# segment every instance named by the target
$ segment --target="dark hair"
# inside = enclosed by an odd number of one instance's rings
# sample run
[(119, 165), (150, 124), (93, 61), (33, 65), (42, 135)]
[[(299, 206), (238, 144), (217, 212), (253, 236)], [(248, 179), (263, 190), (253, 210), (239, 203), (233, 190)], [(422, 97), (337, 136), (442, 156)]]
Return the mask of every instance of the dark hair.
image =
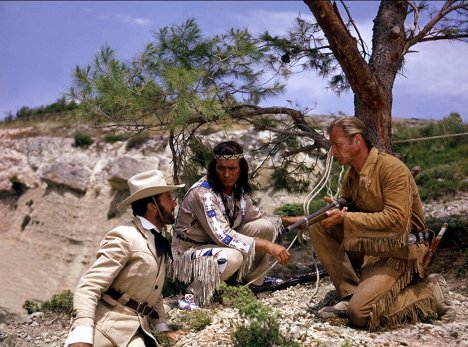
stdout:
[[(149, 196), (138, 200), (133, 202), (131, 205), (132, 211), (134, 216), (139, 216), (143, 217), (146, 213), (147, 209), (147, 204), (150, 203), (154, 203), (153, 198), (153, 196)], [(160, 194), (156, 195), (154, 195), (156, 202), (159, 202)]]
[[(252, 190), (249, 181), (249, 167), (247, 162), (245, 158), (240, 158), (240, 175), (237, 181), (233, 190), (234, 196), (238, 199), (240, 199), (242, 193), (251, 194)], [(227, 142), (222, 142), (215, 146), (213, 150), (215, 155), (225, 155), (242, 154), (243, 150), (242, 146), (238, 143), (234, 141), (225, 141)], [(208, 164), (207, 179), (213, 189), (218, 193), (222, 193), (222, 185), (216, 172), (216, 159), (214, 159)]]
[(358, 118), (354, 117), (341, 117), (334, 120), (327, 128), (327, 131), (330, 135), (334, 127), (338, 127), (342, 128), (344, 133), (348, 138), (352, 138), (359, 133), (363, 138), (365, 142), (367, 147), (370, 149), (373, 145), (369, 135), (369, 130)]

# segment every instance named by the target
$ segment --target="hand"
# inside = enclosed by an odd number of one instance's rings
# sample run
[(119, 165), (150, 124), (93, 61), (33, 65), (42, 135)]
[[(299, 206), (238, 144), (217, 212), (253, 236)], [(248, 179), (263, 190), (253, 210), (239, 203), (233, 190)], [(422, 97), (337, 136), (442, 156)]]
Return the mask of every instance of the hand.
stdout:
[(347, 207), (345, 207), (341, 210), (337, 208), (325, 212), (325, 213), (327, 217), (320, 222), (321, 225), (326, 228), (330, 228), (332, 227), (343, 223), (345, 213), (347, 212)]
[(92, 345), (88, 343), (78, 342), (77, 343), (73, 343), (68, 346), (70, 347), (92, 347)]
[(166, 336), (167, 337), (172, 340), (174, 341), (178, 339), (181, 335), (185, 335), (186, 333), (185, 331), (181, 330), (177, 330), (175, 331), (168, 331), (164, 332)]
[(283, 265), (287, 263), (289, 261), (290, 255), (290, 254), (286, 248), (278, 244), (271, 242), (271, 244), (267, 251), (271, 256), (275, 257), (278, 262)]

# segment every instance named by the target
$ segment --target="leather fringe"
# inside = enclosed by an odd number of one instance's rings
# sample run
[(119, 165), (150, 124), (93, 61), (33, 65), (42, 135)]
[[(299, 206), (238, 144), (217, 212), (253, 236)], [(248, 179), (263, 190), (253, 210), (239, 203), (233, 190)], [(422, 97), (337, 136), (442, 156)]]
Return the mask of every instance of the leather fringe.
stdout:
[(408, 237), (408, 233), (399, 234), (385, 237), (355, 237), (349, 238), (345, 237), (342, 244), (343, 248), (347, 251), (356, 251), (379, 252), (384, 252), (389, 251), (405, 246)]
[(425, 298), (418, 301), (411, 305), (406, 307), (402, 310), (390, 316), (385, 316), (381, 318), (380, 323), (380, 327), (385, 327), (392, 328), (400, 326), (404, 324), (410, 324), (417, 323), (421, 322), (421, 318), (425, 318), (436, 319), (436, 302), (434, 298)]
[(375, 331), (380, 325), (380, 321), (382, 316), (391, 303), (395, 300), (402, 290), (404, 288), (408, 286), (414, 276), (410, 273), (404, 273), (395, 283), (389, 291), (380, 299), (373, 305), (370, 315), (368, 326), (368, 331)]

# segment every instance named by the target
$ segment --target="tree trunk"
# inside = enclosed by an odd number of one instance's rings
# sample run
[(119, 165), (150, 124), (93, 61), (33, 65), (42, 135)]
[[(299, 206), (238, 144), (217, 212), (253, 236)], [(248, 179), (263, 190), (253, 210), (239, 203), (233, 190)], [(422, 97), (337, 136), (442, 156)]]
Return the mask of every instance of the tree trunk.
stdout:
[(355, 110), (355, 116), (364, 122), (368, 127), (375, 146), (382, 150), (391, 153), (391, 125), (392, 91), (394, 79), (401, 65), (405, 41), (404, 32), (404, 21), (406, 17), (407, 3), (403, 1), (382, 1), (379, 8), (379, 12), (374, 22), (373, 49), (369, 64), (364, 59), (358, 49), (355, 38), (351, 35), (344, 23), (337, 9), (328, 1), (304, 0), (312, 12), (317, 22), (322, 29), (333, 53), (345, 74), (354, 94)]

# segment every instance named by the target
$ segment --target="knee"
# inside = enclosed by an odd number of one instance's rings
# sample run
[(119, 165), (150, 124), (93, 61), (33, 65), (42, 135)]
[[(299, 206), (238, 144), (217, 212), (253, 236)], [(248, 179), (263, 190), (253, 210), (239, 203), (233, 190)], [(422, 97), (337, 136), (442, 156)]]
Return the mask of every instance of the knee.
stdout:
[(363, 308), (355, 303), (351, 301), (350, 301), (347, 308), (347, 317), (350, 324), (358, 328), (367, 328), (370, 312), (364, 312)]

